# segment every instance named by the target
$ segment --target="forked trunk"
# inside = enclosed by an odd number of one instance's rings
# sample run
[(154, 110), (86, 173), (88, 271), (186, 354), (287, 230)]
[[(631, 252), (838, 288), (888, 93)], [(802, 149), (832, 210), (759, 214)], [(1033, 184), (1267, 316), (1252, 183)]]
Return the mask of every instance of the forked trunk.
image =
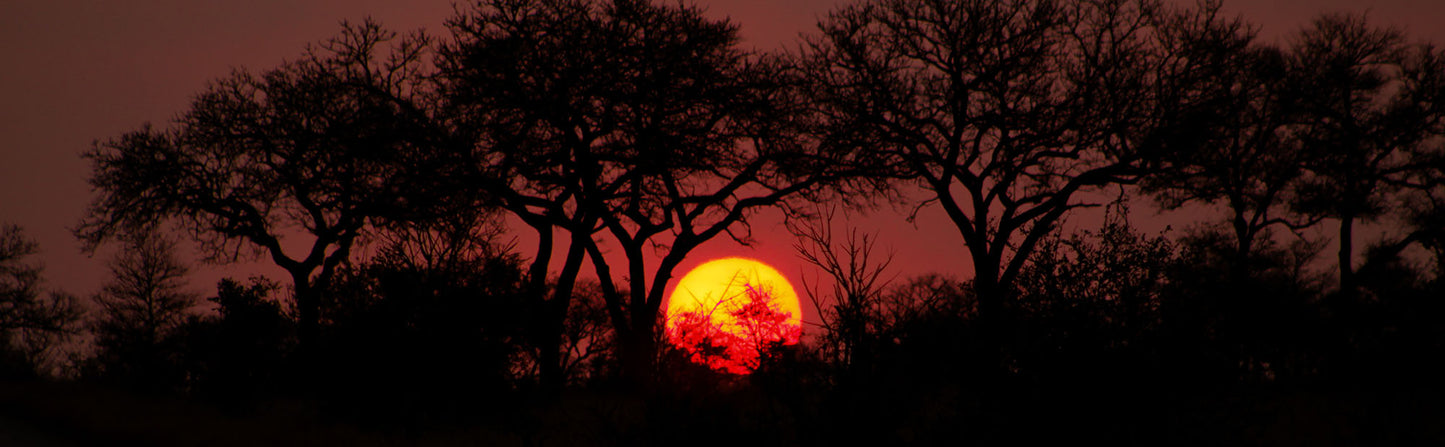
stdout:
[(540, 333), (538, 337), (541, 387), (551, 392), (560, 391), (565, 385), (566, 378), (562, 366), (561, 346), (568, 312), (574, 291), (576, 279), (580, 270), (585, 253), (583, 244), (574, 240), (570, 246), (551, 299), (545, 301), (545, 287), (538, 297), (542, 315)]
[(290, 272), (293, 279), (294, 296), (297, 313), (297, 333), (299, 348), (304, 358), (313, 355), (319, 333), (319, 300), (316, 287), (311, 283), (309, 272), (294, 270)]

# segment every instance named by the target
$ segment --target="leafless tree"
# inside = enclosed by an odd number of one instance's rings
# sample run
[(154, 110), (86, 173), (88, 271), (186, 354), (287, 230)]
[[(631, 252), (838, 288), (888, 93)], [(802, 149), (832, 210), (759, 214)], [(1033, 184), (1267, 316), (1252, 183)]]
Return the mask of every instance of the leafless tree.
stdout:
[(125, 235), (125, 246), (110, 264), (111, 278), (93, 298), (97, 313), (91, 324), (99, 361), (105, 375), (119, 380), (144, 382), (164, 385), (175, 372), (170, 366), (179, 348), (171, 342), (171, 335), (199, 300), (199, 295), (186, 290), (188, 269), (175, 255), (175, 242), (154, 233), (138, 233)]
[[(870, 342), (879, 336), (883, 317), (883, 294), (893, 278), (883, 276), (893, 259), (893, 253), (888, 253), (879, 258), (874, 257), (877, 241), (876, 234), (861, 233), (856, 227), (845, 228), (843, 235), (835, 234), (833, 226), (835, 221), (836, 207), (819, 214), (818, 218), (807, 222), (790, 221), (788, 227), (797, 237), (793, 248), (804, 261), (821, 269), (832, 281), (829, 292), (823, 292), (822, 285), (803, 279), (804, 289), (821, 320), (825, 353), (851, 373), (857, 374), (859, 369), (872, 364)], [(822, 304), (828, 296), (833, 300), (831, 305)]]

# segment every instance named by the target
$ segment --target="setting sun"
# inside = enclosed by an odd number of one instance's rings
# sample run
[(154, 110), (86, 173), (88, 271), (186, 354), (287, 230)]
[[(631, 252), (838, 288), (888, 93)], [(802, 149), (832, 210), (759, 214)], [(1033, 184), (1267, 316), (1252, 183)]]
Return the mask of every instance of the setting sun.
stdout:
[(689, 353), (693, 361), (719, 370), (737, 374), (746, 374), (757, 368), (762, 354), (771, 346), (796, 344), (801, 334), (801, 308), (796, 292), (784, 276), (766, 263), (746, 258), (732, 257), (713, 260), (696, 267), (681, 279), (669, 298), (666, 315), (666, 333), (668, 341)]

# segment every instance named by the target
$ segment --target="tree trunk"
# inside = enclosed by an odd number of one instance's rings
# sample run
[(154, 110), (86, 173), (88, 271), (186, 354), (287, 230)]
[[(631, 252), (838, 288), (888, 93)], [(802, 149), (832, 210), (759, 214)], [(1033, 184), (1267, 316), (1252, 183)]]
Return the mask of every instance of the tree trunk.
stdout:
[(1338, 257), (1340, 276), (1340, 292), (1348, 296), (1354, 294), (1356, 287), (1356, 280), (1353, 265), (1352, 241), (1354, 214), (1345, 214), (1340, 217), (1339, 242), (1339, 250)]
[(1229, 269), (1229, 278), (1232, 284), (1236, 286), (1242, 285), (1245, 278), (1249, 275), (1248, 264), (1252, 249), (1253, 241), (1256, 235), (1257, 229), (1251, 227), (1245, 219), (1243, 210), (1235, 209), (1232, 225), (1236, 236), (1236, 245)]
[(298, 269), (290, 271), (293, 281), (294, 296), (297, 312), (297, 324), (296, 379), (302, 390), (309, 390), (318, 382), (320, 375), (318, 358), (319, 354), (319, 301), (315, 284), (311, 282), (309, 273)]
[(975, 238), (965, 238), (974, 266), (974, 282), (973, 286), (977, 303), (977, 317), (981, 322), (996, 319), (1001, 307), (1001, 286), (999, 282), (1002, 265), (1002, 260), (991, 255), (986, 238), (977, 237)]
[(981, 351), (978, 366), (982, 369), (971, 372), (990, 376), (1003, 372), (1007, 348), (1004, 296), (1004, 285), (999, 282), (999, 261), (986, 255), (974, 256), (975, 272), (974, 287), (977, 310), (974, 320), (977, 328)]
[(992, 327), (999, 319), (1003, 310), (1003, 285), (999, 283), (999, 262), (989, 257), (984, 250), (976, 250), (975, 252), (984, 251), (985, 253), (974, 256), (974, 287), (977, 303), (977, 319), (987, 327)]
[(293, 280), (294, 296), (297, 309), (298, 338), (299, 348), (304, 358), (313, 355), (319, 332), (319, 301), (316, 290), (309, 277), (309, 271), (301, 271), (299, 269), (290, 271)]
[(654, 377), (657, 346), (651, 328), (643, 329), (634, 327), (620, 346), (620, 357), (623, 377), (628, 385), (639, 391), (650, 389), (654, 384)]
[[(540, 301), (542, 316), (538, 333), (540, 372), (540, 383), (544, 390), (559, 391), (565, 386), (565, 376), (562, 367), (561, 344), (576, 280), (585, 254), (583, 244), (574, 236), (566, 257), (551, 299)], [(545, 297), (545, 292), (540, 296)]]

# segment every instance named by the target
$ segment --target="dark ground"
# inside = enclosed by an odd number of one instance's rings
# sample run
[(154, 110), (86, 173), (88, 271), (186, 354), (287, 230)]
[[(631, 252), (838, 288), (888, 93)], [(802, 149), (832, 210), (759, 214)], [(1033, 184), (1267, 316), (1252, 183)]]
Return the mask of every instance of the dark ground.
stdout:
[[(1124, 445), (1265, 445), (1276, 446), (1383, 445), (1445, 445), (1445, 396), (1437, 390), (1410, 389), (1357, 391), (1262, 388), (1189, 393), (1167, 392), (1112, 400), (1103, 390), (1080, 390), (1067, 395), (1025, 394), (993, 411), (983, 413), (967, 392), (944, 388), (931, 398), (916, 400), (906, 408), (884, 408), (847, 412), (834, 405), (804, 405), (762, 398), (757, 389), (706, 392), (687, 396), (655, 396), (638, 399), (621, 393), (572, 393), (555, 405), (529, 405), (505, 415), (479, 418), (473, 422), (384, 426), (358, 424), (321, 415), (313, 405), (297, 401), (260, 403), (250, 410), (227, 412), (206, 404), (169, 397), (156, 397), (83, 385), (48, 383), (5, 383), (0, 386), (0, 446), (152, 445), (157, 446), (228, 445), (680, 445), (829, 445), (846, 442), (929, 445), (973, 440), (981, 444), (1038, 444), (1095, 440)], [(862, 428), (867, 422), (847, 420), (846, 412), (857, 418), (879, 420), (878, 427)]]

